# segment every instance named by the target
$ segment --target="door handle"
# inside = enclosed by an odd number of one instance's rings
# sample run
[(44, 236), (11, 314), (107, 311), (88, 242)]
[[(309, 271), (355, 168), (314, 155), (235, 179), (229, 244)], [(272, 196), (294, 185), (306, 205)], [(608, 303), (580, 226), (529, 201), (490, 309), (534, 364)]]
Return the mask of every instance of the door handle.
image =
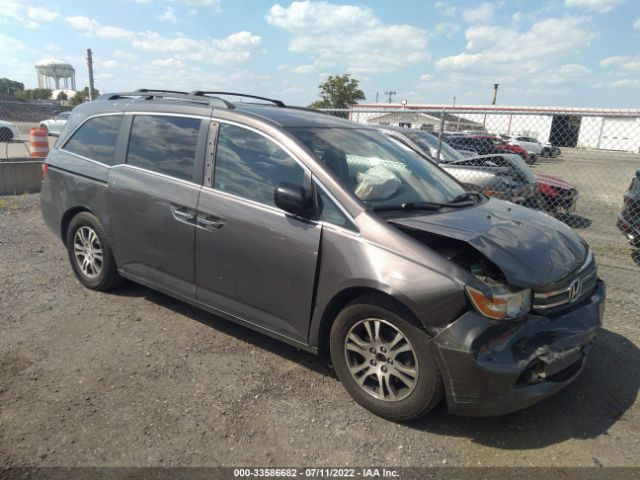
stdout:
[(197, 225), (205, 229), (214, 231), (218, 230), (224, 226), (226, 222), (224, 219), (215, 216), (209, 215), (204, 217), (200, 216), (197, 216), (196, 221)]
[(176, 220), (190, 224), (194, 224), (196, 220), (196, 215), (195, 211), (191, 210), (181, 207), (171, 206), (171, 210), (173, 215)]

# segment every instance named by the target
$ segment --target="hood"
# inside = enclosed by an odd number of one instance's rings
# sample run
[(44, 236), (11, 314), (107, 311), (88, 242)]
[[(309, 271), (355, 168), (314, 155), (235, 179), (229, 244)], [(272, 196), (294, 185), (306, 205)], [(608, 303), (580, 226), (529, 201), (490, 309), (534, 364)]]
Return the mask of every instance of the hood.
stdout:
[(551, 176), (542, 174), (535, 174), (536, 179), (538, 183), (544, 183), (551, 186), (564, 189), (575, 189), (572, 185), (556, 177)]
[(461, 162), (470, 162), (475, 163), (481, 160), (485, 159), (489, 160), (496, 157), (501, 157), (503, 161), (508, 163), (517, 175), (524, 180), (526, 183), (533, 184), (537, 183), (535, 175), (531, 169), (522, 158), (522, 157), (514, 153), (498, 153), (500, 154), (479, 155), (455, 162), (453, 164)]
[(509, 285), (522, 288), (539, 288), (562, 279), (582, 265), (586, 258), (588, 248), (584, 241), (566, 225), (543, 213), (496, 199), (492, 199), (484, 203), (471, 208), (465, 208), (445, 213), (397, 218), (389, 220), (392, 224), (466, 242), (494, 263), (503, 273)]

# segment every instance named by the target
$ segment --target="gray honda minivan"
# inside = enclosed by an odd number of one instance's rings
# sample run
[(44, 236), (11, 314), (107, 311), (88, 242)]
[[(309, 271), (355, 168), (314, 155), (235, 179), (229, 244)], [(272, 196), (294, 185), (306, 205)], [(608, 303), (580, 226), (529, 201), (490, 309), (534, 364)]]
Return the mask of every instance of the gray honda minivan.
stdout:
[(358, 403), (377, 414), (398, 421), (419, 418), (445, 397), (450, 413), (470, 415), (498, 415), (526, 407), (559, 391), (579, 375), (604, 313), (605, 289), (589, 246), (567, 226), (540, 212), (464, 190), (460, 183), (401, 143), (369, 127), (308, 110), (288, 107), (276, 100), (222, 92), (138, 91), (104, 95), (75, 109), (43, 166), (42, 211), (47, 225), (62, 239), (78, 281), (90, 289), (110, 290), (127, 278), (308, 351), (329, 356), (343, 385)]

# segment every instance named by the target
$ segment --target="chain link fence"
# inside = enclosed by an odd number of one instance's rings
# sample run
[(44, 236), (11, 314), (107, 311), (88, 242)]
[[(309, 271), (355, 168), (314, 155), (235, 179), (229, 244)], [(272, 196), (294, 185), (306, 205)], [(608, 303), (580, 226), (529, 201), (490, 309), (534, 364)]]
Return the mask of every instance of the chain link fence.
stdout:
[[(543, 211), (570, 226), (588, 242), (598, 258), (601, 273), (609, 283), (610, 293), (621, 299), (636, 298), (640, 269), (640, 111), (557, 111), (545, 109), (452, 108), (448, 109), (376, 108), (357, 106), (349, 110), (322, 110), (328, 114), (380, 128), (384, 133), (412, 148), (447, 171), (468, 189)], [(633, 299), (631, 311), (640, 317), (640, 304)]]
[[(572, 227), (589, 243), (599, 259), (599, 266), (617, 293), (636, 297), (640, 270), (640, 110), (565, 110), (510, 108), (419, 108), (391, 106), (384, 108), (361, 105), (342, 110), (322, 110), (326, 113), (380, 128), (383, 132), (419, 152), (429, 160), (438, 164), (469, 189), (543, 211)], [(22, 102), (0, 99), (0, 163), (29, 160), (29, 130), (69, 108), (56, 102)], [(634, 299), (633, 310), (640, 319), (640, 303)], [(56, 137), (49, 137), (49, 144), (53, 145)]]

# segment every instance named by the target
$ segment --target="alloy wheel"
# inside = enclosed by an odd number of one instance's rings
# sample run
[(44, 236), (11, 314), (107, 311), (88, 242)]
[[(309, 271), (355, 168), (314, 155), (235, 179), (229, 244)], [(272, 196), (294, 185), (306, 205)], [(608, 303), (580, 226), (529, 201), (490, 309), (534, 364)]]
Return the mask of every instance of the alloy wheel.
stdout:
[(100, 275), (103, 265), (103, 250), (98, 236), (94, 230), (87, 225), (79, 227), (74, 236), (74, 254), (77, 266), (87, 278), (93, 279)]
[(415, 390), (418, 378), (418, 367), (417, 356), (409, 340), (400, 330), (390, 323), (381, 319), (369, 318), (358, 322), (350, 329), (345, 338), (344, 345), (344, 351), (349, 371), (356, 383), (366, 392), (379, 400), (388, 401), (398, 401), (404, 399)]

